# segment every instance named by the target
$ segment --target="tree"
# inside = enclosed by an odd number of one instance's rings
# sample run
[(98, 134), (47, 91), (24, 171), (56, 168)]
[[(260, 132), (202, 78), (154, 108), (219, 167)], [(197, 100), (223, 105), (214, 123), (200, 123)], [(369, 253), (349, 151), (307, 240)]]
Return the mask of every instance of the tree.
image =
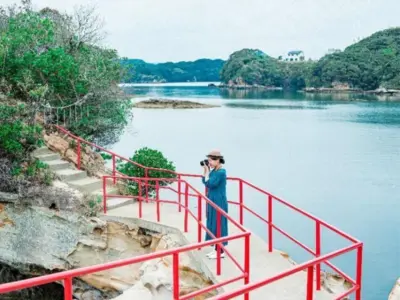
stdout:
[(0, 93), (19, 99), (27, 104), (35, 114), (48, 108), (57, 108), (56, 113), (51, 114), (54, 120), (64, 120), (72, 115), (65, 111), (72, 108), (85, 106), (87, 113), (78, 119), (76, 113), (72, 122), (66, 122), (67, 126), (76, 133), (92, 140), (96, 140), (103, 144), (114, 141), (131, 116), (130, 104), (128, 99), (124, 98), (117, 85), (126, 73), (120, 63), (120, 58), (115, 50), (101, 47), (96, 44), (103, 36), (101, 18), (96, 15), (93, 8), (81, 7), (75, 11), (73, 15), (69, 15), (47, 8), (37, 12), (31, 9), (29, 1), (25, 1), (21, 7), (4, 8), (0, 10), (1, 29), (0, 40)]

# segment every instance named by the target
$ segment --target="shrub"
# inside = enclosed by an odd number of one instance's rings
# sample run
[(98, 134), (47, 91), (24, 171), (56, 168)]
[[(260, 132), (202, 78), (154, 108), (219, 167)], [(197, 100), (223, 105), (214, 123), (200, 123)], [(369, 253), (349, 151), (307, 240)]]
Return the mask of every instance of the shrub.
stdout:
[(28, 152), (38, 146), (42, 145), (41, 133), (42, 129), (40, 126), (33, 124), (32, 125), (24, 122), (25, 106), (21, 105), (17, 106), (0, 105), (0, 149), (7, 155), (17, 160), (23, 160)]
[[(174, 173), (176, 169), (173, 163), (166, 158), (164, 156), (160, 151), (145, 147), (136, 151), (132, 157), (131, 160), (143, 166), (153, 168), (164, 169), (170, 171), (156, 170), (150, 170), (147, 175), (150, 178), (158, 178), (173, 179), (177, 177), (175, 173)], [(122, 173), (130, 177), (134, 177), (145, 178), (146, 176), (145, 169), (128, 162), (118, 162), (117, 170)], [(139, 195), (139, 188), (137, 182), (128, 181), (127, 186), (127, 193), (133, 195)], [(155, 189), (156, 181), (152, 180), (149, 180), (148, 194), (153, 197), (155, 194)], [(158, 181), (160, 186), (167, 186), (173, 181)], [(146, 192), (142, 186), (142, 195)]]

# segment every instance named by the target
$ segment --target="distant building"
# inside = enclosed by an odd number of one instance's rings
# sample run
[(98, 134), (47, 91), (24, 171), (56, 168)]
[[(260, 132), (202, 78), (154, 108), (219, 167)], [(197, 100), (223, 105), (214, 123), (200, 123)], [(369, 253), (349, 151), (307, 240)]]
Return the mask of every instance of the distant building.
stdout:
[(279, 60), (290, 62), (297, 62), (304, 61), (305, 59), (305, 55), (303, 51), (299, 50), (292, 50), (294, 51), (289, 51), (286, 55), (282, 56), (279, 56)]

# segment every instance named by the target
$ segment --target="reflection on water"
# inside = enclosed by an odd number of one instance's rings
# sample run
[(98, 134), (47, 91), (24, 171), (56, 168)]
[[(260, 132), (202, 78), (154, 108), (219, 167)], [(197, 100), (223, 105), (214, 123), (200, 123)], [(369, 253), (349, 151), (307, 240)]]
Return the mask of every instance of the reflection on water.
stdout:
[(233, 103), (228, 103), (223, 106), (225, 106), (231, 108), (252, 109), (324, 109), (324, 107), (322, 106), (314, 106), (306, 104), (302, 105), (276, 105), (263, 103), (257, 104), (259, 103), (244, 103), (246, 102), (237, 103), (231, 102)]
[(205, 86), (163, 86), (156, 85), (152, 86), (130, 86), (123, 88), (126, 92), (137, 96), (156, 97), (199, 98), (241, 99), (284, 99), (299, 100), (322, 101), (338, 101), (342, 102), (351, 101), (400, 101), (400, 96), (390, 96), (368, 95), (348, 93), (332, 93), (328, 94), (310, 93), (297, 92), (277, 91), (271, 91), (260, 89), (236, 90), (212, 88)]

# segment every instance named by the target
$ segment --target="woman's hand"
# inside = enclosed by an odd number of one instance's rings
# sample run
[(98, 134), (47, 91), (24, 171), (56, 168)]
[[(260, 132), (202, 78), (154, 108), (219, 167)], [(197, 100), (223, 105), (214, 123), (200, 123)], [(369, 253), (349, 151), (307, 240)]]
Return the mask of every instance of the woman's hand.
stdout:
[(204, 172), (204, 177), (208, 177), (207, 176), (210, 170), (208, 166), (206, 165), (203, 166)]

